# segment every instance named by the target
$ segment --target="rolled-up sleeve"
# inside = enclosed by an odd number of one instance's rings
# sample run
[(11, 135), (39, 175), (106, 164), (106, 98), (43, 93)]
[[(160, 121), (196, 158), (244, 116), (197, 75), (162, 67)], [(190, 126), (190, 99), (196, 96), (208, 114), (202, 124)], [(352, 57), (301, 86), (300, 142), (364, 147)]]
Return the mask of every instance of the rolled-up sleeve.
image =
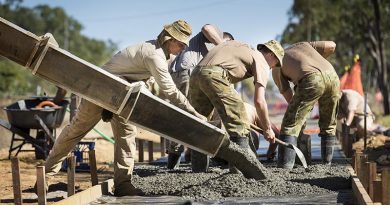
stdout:
[(192, 114), (194, 114), (195, 110), (190, 104), (187, 98), (178, 90), (173, 81), (168, 71), (168, 65), (165, 59), (158, 55), (154, 54), (154, 55), (147, 56), (144, 60), (147, 68), (155, 79), (156, 82), (159, 86), (161, 90), (169, 101), (178, 107), (187, 111)]
[(325, 58), (326, 58), (333, 53), (334, 53), (336, 46), (336, 44), (332, 41), (313, 41), (308, 43), (321, 55)]

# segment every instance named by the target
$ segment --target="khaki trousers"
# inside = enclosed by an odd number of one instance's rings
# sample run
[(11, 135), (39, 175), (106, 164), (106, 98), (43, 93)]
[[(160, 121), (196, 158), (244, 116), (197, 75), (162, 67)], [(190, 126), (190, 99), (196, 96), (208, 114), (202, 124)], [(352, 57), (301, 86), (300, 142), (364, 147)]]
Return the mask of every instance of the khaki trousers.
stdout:
[[(79, 110), (68, 126), (66, 126), (56, 140), (52, 149), (45, 163), (45, 170), (48, 175), (53, 175), (59, 172), (62, 162), (81, 139), (100, 121), (101, 117), (102, 108), (82, 98), (79, 108)], [(135, 126), (128, 123), (127, 124), (124, 118), (114, 114), (111, 124), (115, 140), (114, 151), (114, 183), (115, 189), (124, 189), (132, 187), (131, 184), (131, 178), (134, 166), (134, 160), (136, 149), (135, 139), (137, 131)]]

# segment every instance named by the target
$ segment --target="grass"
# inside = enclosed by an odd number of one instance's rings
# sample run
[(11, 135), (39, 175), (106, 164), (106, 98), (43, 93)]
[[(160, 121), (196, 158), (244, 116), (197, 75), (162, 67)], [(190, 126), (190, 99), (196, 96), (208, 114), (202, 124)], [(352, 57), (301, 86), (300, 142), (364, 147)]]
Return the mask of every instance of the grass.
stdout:
[(383, 125), (385, 127), (390, 128), (390, 115), (387, 115), (383, 116), (377, 116), (376, 119), (376, 123)]

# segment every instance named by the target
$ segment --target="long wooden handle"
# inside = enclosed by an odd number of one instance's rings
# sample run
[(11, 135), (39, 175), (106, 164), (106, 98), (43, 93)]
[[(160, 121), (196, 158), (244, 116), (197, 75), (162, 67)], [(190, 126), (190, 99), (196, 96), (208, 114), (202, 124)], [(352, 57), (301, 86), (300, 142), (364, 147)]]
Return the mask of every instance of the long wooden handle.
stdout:
[[(250, 126), (251, 128), (258, 132), (262, 134), (264, 133), (262, 129), (255, 125), (251, 123)], [(289, 145), (287, 143), (282, 141), (279, 139), (275, 137), (275, 142), (282, 145), (287, 146)]]

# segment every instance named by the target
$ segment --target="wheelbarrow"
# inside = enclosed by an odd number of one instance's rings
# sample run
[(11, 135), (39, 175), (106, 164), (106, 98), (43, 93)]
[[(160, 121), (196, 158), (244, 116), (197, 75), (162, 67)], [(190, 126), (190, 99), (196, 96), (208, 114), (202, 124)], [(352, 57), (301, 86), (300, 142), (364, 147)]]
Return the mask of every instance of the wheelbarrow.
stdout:
[[(67, 107), (69, 103), (68, 101), (64, 100), (55, 107), (43, 107), (37, 108), (38, 105), (43, 102), (49, 102), (54, 98), (46, 97), (36, 97), (18, 101), (4, 108), (7, 114), (8, 122), (0, 119), (0, 125), (12, 132), (12, 138), (9, 150), (9, 159), (12, 154), (12, 152), (16, 150), (16, 157), (20, 151), (35, 151), (36, 159), (45, 159), (54, 143), (56, 134), (55, 129), (59, 127), (62, 124)], [(22, 147), (28, 143), (32, 144), (35, 149), (33, 150), (22, 150)], [(36, 129), (36, 136), (35, 138), (30, 135), (30, 130)], [(18, 141), (22, 142), (16, 145), (14, 145)]]

